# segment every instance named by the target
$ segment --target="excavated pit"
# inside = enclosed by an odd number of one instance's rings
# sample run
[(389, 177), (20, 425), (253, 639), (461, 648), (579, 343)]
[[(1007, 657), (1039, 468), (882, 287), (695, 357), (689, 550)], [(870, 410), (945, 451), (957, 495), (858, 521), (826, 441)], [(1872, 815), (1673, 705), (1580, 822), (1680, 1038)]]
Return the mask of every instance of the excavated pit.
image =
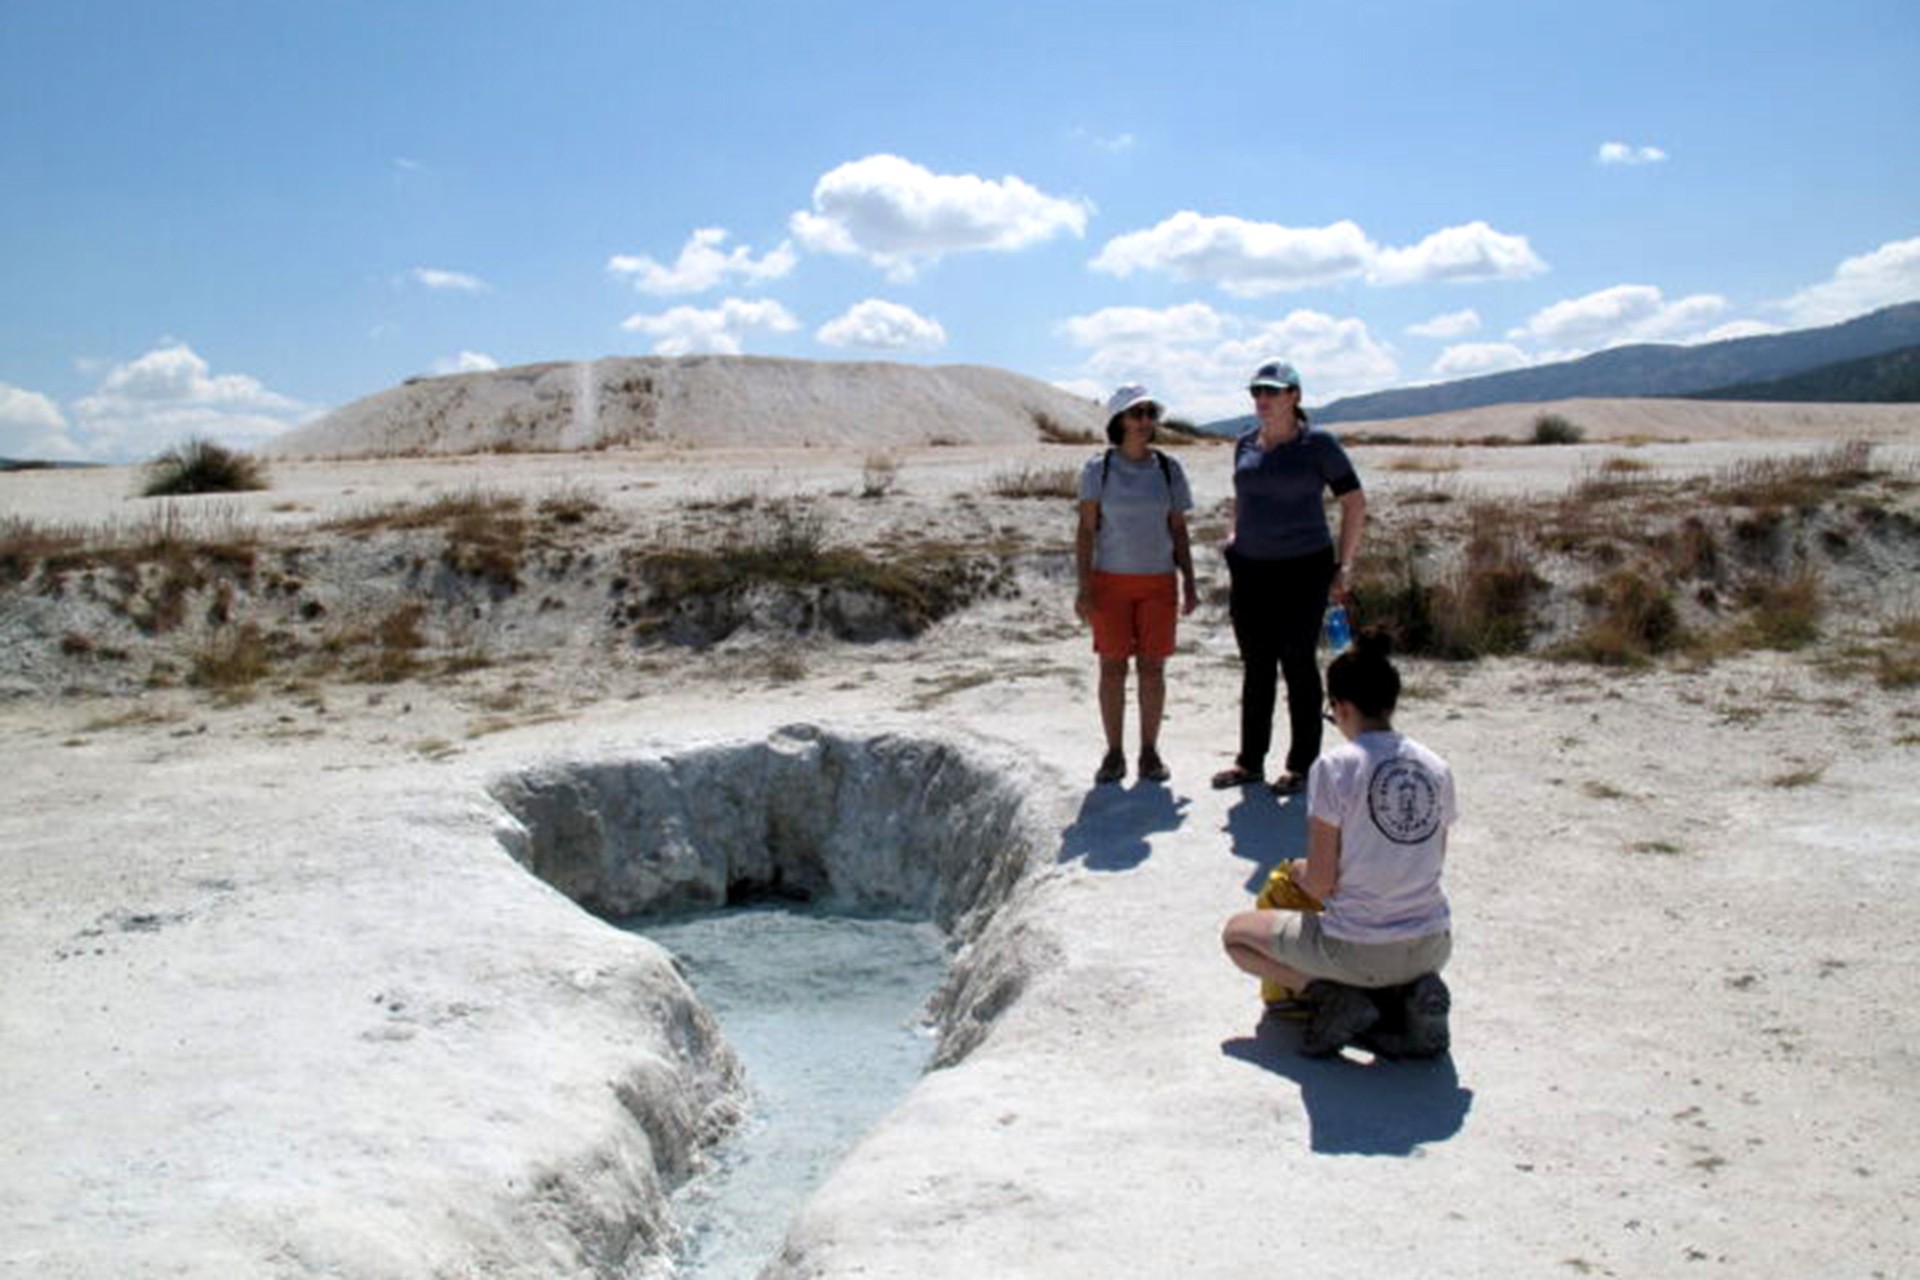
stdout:
[[(869, 1062), (877, 1084), (902, 1097), (924, 1066), (947, 1066), (969, 1052), (1020, 990), (1036, 959), (1034, 939), (995, 916), (1032, 860), (1033, 842), (1023, 828), (1021, 796), (1002, 771), (950, 743), (892, 735), (850, 736), (802, 725), (783, 728), (764, 741), (703, 746), (672, 754), (554, 764), (502, 779), (491, 790), (517, 821), (501, 837), (520, 864), (595, 915), (665, 944), (727, 1035), (730, 1018), (740, 1029), (748, 1092), (744, 1140), (724, 1142), (710, 1160), (686, 1150), (656, 1153), (663, 1181), (700, 1164), (713, 1170), (677, 1195), (684, 1273), (710, 1278), (752, 1274), (772, 1253), (785, 1229), (742, 1231), (738, 1218), (775, 1199), (794, 1209), (864, 1127), (891, 1108), (845, 1080)], [(828, 1061), (806, 1060), (803, 1040), (845, 1037)], [(808, 1029), (781, 1003), (819, 1008), (821, 1025)], [(861, 1009), (869, 1027), (834, 1026), (846, 1009)], [(862, 1107), (845, 1118), (826, 1114), (840, 1098)], [(793, 1169), (768, 1170), (766, 1160), (789, 1161)], [(880, 969), (859, 959), (884, 954)]]

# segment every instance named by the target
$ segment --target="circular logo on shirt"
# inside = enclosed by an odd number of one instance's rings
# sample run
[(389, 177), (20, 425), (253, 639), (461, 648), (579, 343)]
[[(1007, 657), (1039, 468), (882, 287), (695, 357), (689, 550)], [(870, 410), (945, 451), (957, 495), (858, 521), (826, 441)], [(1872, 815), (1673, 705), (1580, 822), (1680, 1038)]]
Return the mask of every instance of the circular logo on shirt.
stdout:
[(1420, 843), (1435, 834), (1440, 824), (1440, 797), (1438, 784), (1429, 772), (1415, 761), (1402, 758), (1384, 761), (1372, 773), (1367, 792), (1369, 813), (1376, 827), (1392, 842), (1404, 844)]

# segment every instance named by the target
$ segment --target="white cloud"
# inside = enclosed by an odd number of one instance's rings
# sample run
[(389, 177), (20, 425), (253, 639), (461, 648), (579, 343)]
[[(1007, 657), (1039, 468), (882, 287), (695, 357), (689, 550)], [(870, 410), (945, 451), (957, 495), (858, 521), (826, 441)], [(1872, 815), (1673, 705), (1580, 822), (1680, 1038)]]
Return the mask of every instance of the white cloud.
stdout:
[(1226, 333), (1230, 319), (1204, 303), (1189, 303), (1168, 308), (1110, 307), (1082, 316), (1072, 317), (1061, 323), (1060, 330), (1074, 345), (1085, 348), (1103, 348), (1128, 343), (1195, 343), (1218, 339)]
[(1092, 269), (1125, 278), (1137, 272), (1161, 272), (1178, 281), (1211, 283), (1236, 296), (1253, 297), (1333, 282), (1361, 274), (1378, 252), (1358, 225), (1348, 220), (1317, 228), (1296, 228), (1226, 216), (1209, 216), (1182, 210), (1152, 228), (1112, 238), (1091, 262)]
[(1648, 145), (1637, 146), (1610, 140), (1600, 146), (1596, 155), (1596, 162), (1603, 166), (1640, 166), (1662, 163), (1668, 159), (1668, 154), (1660, 147)]
[(432, 373), (444, 375), (494, 371), (500, 367), (497, 361), (488, 354), (462, 350), (456, 356), (439, 359), (432, 366)]
[(1434, 316), (1426, 321), (1407, 327), (1406, 332), (1414, 336), (1438, 339), (1456, 338), (1478, 331), (1482, 322), (1476, 310), (1470, 308)]
[(816, 340), (828, 346), (870, 348), (892, 350), (934, 350), (946, 345), (947, 336), (942, 326), (935, 320), (920, 315), (909, 307), (888, 301), (869, 298), (855, 305), (841, 316), (821, 326), (815, 334)]
[(1526, 279), (1546, 271), (1548, 265), (1535, 254), (1526, 237), (1498, 232), (1482, 220), (1433, 232), (1415, 245), (1402, 249), (1382, 249), (1368, 272), (1369, 282), (1384, 285)]
[(1092, 269), (1124, 278), (1138, 272), (1161, 272), (1178, 281), (1210, 283), (1237, 297), (1257, 297), (1362, 277), (1376, 285), (1528, 278), (1547, 269), (1524, 237), (1498, 232), (1481, 220), (1435, 232), (1413, 246), (1399, 249), (1379, 247), (1358, 224), (1346, 219), (1323, 227), (1292, 227), (1229, 216), (1207, 216), (1190, 210), (1177, 213), (1151, 228), (1114, 237), (1090, 263)]
[(1030, 247), (1060, 234), (1083, 235), (1091, 207), (1087, 202), (1050, 196), (1012, 175), (993, 181), (969, 174), (941, 176), (898, 156), (881, 154), (842, 164), (821, 177), (814, 188), (811, 210), (795, 212), (789, 221), (794, 236), (807, 250), (863, 257), (885, 269), (896, 280), (911, 279), (918, 268), (951, 253), (983, 250), (1012, 251)]
[(766, 299), (750, 300), (729, 297), (710, 310), (681, 305), (661, 314), (636, 314), (623, 321), (621, 328), (656, 338), (653, 348), (655, 354), (674, 356), (694, 354), (741, 354), (744, 330), (787, 332), (799, 329), (799, 322), (779, 303)]
[(1078, 391), (1100, 386), (1104, 391), (1125, 382), (1144, 382), (1162, 396), (1175, 414), (1206, 421), (1248, 412), (1246, 380), (1259, 363), (1276, 355), (1288, 359), (1302, 371), (1309, 399), (1317, 403), (1385, 385), (1397, 378), (1398, 366), (1392, 351), (1373, 337), (1363, 321), (1299, 309), (1274, 320), (1220, 312), (1200, 302), (1156, 311), (1140, 308), (1111, 308), (1065, 319), (1058, 328), (1074, 345), (1087, 351), (1082, 368), (1061, 383)]
[(1669, 302), (1658, 287), (1649, 285), (1619, 285), (1576, 298), (1557, 302), (1535, 313), (1525, 325), (1509, 332), (1508, 337), (1556, 348), (1556, 355), (1576, 354), (1636, 342), (1697, 342), (1729, 305), (1720, 295), (1698, 294)]
[(1432, 376), (1442, 380), (1490, 374), (1528, 366), (1533, 359), (1518, 347), (1508, 343), (1467, 343), (1447, 347), (1429, 369)]
[(71, 404), (81, 451), (90, 458), (121, 461), (144, 457), (195, 435), (234, 447), (250, 447), (284, 431), (312, 414), (308, 406), (267, 389), (258, 380), (243, 374), (212, 375), (208, 363), (184, 343), (170, 342), (109, 370), (97, 391)]
[(414, 267), (407, 273), (410, 279), (430, 290), (475, 293), (487, 291), (491, 286), (477, 276), (457, 271), (426, 267)]
[(730, 234), (723, 228), (711, 227), (694, 230), (671, 266), (664, 266), (646, 255), (616, 255), (609, 259), (606, 270), (614, 276), (626, 278), (638, 292), (654, 295), (675, 295), (705, 292), (730, 280), (753, 285), (786, 277), (798, 261), (790, 243), (785, 240), (757, 260), (744, 244), (725, 251), (722, 246)]
[(1887, 306), (1920, 299), (1920, 236), (1909, 240), (1888, 242), (1872, 252), (1843, 260), (1830, 280), (1802, 290), (1778, 304), (1795, 326), (1825, 325), (1838, 322)]
[(65, 417), (52, 399), (42, 394), (0, 383), (0, 457), (43, 460), (69, 460), (81, 457), (80, 450), (67, 435), (68, 425)]

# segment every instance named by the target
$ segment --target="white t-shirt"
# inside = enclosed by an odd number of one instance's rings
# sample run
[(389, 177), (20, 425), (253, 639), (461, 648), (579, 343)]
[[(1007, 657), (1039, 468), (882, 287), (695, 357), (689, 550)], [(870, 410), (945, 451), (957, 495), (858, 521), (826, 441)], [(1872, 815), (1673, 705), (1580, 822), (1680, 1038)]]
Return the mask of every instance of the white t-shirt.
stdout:
[(1446, 833), (1457, 816), (1453, 777), (1446, 761), (1420, 744), (1396, 732), (1368, 732), (1320, 756), (1309, 772), (1308, 815), (1338, 827), (1342, 835), (1337, 889), (1325, 904), (1320, 926), (1329, 936), (1352, 942), (1388, 942), (1427, 936), (1450, 928), (1450, 908), (1440, 885)]

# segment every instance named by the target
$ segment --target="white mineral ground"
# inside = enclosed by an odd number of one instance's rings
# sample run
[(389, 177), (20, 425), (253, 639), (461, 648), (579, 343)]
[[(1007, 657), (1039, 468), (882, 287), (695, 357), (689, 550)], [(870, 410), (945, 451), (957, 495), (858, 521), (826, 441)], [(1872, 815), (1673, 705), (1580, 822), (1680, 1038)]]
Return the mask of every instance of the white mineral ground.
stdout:
[[(67, 696), (30, 618), (0, 619), (0, 1125), (0, 1272), (10, 1277), (574, 1277), (667, 1274), (662, 1188), (692, 1166), (739, 1101), (730, 1057), (657, 948), (594, 918), (514, 861), (525, 830), (496, 796), (503, 780), (589, 761), (673, 771), (705, 750), (798, 752), (877, 739), (951, 750), (1015, 815), (995, 844), (1030, 856), (996, 911), (963, 921), (947, 1057), (830, 1177), (769, 1265), (773, 1277), (1225, 1276), (1274, 1269), (1413, 1276), (1580, 1275), (1902, 1276), (1920, 1269), (1920, 1004), (1911, 997), (1920, 962), (1920, 697), (1823, 664), (1837, 645), (1628, 672), (1526, 659), (1410, 664), (1400, 725), (1453, 760), (1463, 798), (1448, 871), (1456, 915), (1452, 1057), (1430, 1065), (1302, 1060), (1219, 952), (1216, 933), (1259, 867), (1299, 840), (1299, 804), (1205, 785), (1234, 749), (1238, 683), (1216, 549), (1200, 554), (1208, 602), (1183, 625), (1164, 740), (1172, 786), (1091, 789), (1099, 748), (1090, 655), (1059, 571), (956, 614), (916, 639), (860, 645), (750, 633), (703, 652), (483, 633), (493, 663), (452, 677), (379, 686), (332, 681), (229, 703), (187, 687)], [(275, 463), (270, 491), (181, 506), (265, 530), (448, 492), (591, 493), (631, 529), (660, 526), (692, 496), (815, 494), (837, 542), (881, 541), (983, 496), (968, 525), (1063, 545), (1068, 504), (985, 498), (1008, 468), (1077, 465), (1086, 447), (882, 444), (899, 467), (887, 497), (856, 497), (873, 446), (782, 450), (778, 420), (729, 431), (733, 447)], [(1870, 435), (1880, 466), (1915, 467), (1915, 412), (1593, 402), (1560, 407), (1595, 443), (1569, 448), (1359, 451), (1377, 510), (1435, 483), (1486, 494), (1555, 489), (1643, 436), (1630, 455), (1669, 475)], [(90, 523), (137, 518), (127, 470), (0, 474), (0, 516)], [(910, 802), (879, 786), (877, 810), (835, 815), (856, 860)], [(768, 792), (713, 784), (687, 809), (751, 828)], [(1228, 493), (1224, 450), (1184, 451), (1203, 512)], [(1910, 577), (1882, 585), (1893, 613), (1914, 611)], [(1415, 455), (1460, 468), (1435, 475), (1396, 464)], [(605, 592), (559, 604), (592, 619)]]

